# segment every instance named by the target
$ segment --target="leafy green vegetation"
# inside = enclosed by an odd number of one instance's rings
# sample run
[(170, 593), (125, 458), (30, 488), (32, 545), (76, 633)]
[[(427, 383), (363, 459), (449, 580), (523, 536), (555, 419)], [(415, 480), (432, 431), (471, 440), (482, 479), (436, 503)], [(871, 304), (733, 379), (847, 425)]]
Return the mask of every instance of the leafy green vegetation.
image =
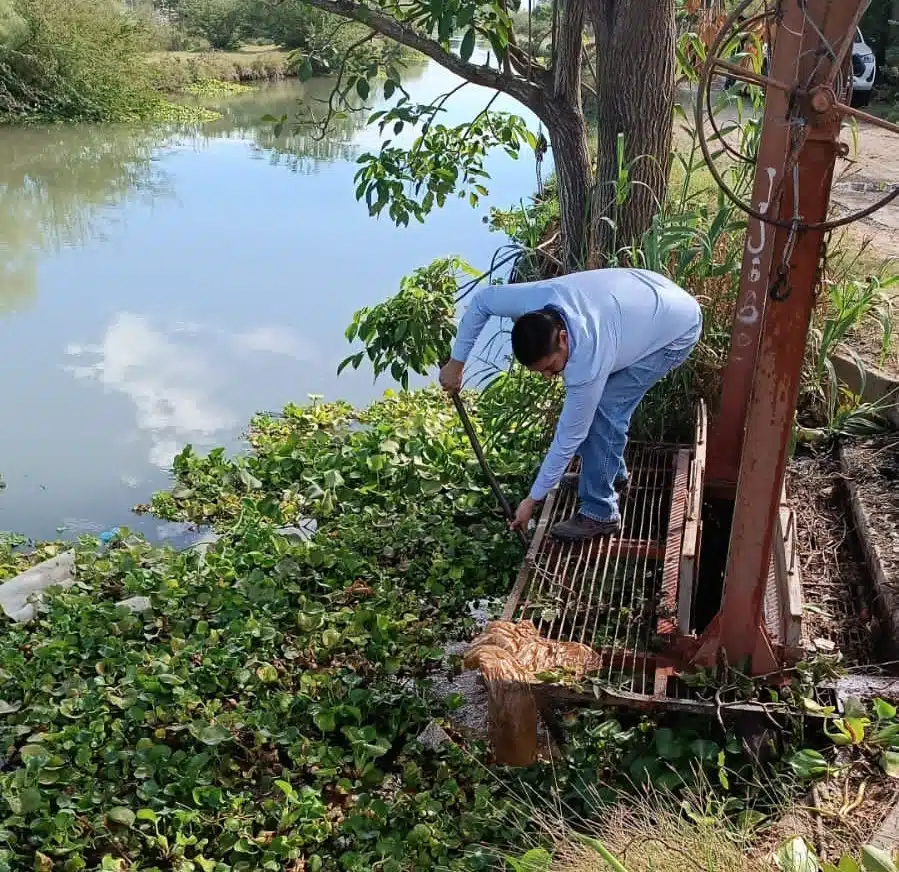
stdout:
[[(212, 523), (222, 536), (215, 544), (178, 551), (154, 547), (124, 532), (106, 551), (87, 538), (77, 546), (77, 586), (50, 594), (32, 625), (6, 625), (0, 632), (0, 747), (7, 766), (0, 776), (0, 869), (30, 869), (36, 852), (62, 870), (117, 868), (118, 861), (146, 868), (273, 869), (302, 858), (310, 869), (490, 868), (496, 857), (480, 845), (525, 841), (517, 779), (485, 770), (486, 750), (476, 742), (429, 751), (414, 740), (430, 720), (455, 704), (423, 693), (443, 659), (443, 643), (473, 629), (466, 605), (473, 599), (503, 596), (521, 557), (486, 489), (452, 410), (435, 391), (388, 396), (362, 413), (341, 404), (286, 408), (282, 417), (259, 417), (252, 423), (250, 455), (228, 459), (219, 450), (201, 458), (186, 448), (175, 462), (178, 485), (152, 503), (159, 515)], [(519, 776), (538, 793), (556, 788), (572, 807), (584, 806), (598, 790), (608, 799), (631, 779), (669, 790), (689, 781), (698, 768), (730, 789), (737, 810), (753, 774), (734, 737), (712, 738), (708, 721), (673, 730), (639, 718), (629, 723), (589, 710), (570, 719), (565, 757), (553, 767), (538, 765)], [(495, 448), (495, 468), (510, 484), (522, 486), (534, 456), (514, 434)], [(509, 397), (495, 392), (470, 398), (480, 427), (488, 431)], [(298, 533), (298, 518), (316, 518), (319, 530), (305, 542)], [(148, 597), (137, 613), (119, 603), (134, 597)]]
[(3, 0), (10, 21), (0, 44), (0, 118), (82, 121), (125, 121), (154, 117), (162, 102), (153, 89), (141, 58), (147, 46), (147, 33), (138, 17), (111, 0)]
[(195, 96), (212, 95), (229, 95), (247, 93), (253, 90), (251, 87), (235, 82), (231, 82), (212, 79), (199, 81), (185, 87), (184, 92)]
[[(233, 83), (281, 78), (307, 71), (311, 75), (329, 73), (367, 30), (357, 25), (336, 29), (330, 17), (298, 2), (256, 4), (240, 0), (187, 0), (183, 3), (131, 8), (109, 0), (0, 0), (0, 121), (206, 121), (217, 116), (204, 110), (173, 105), (162, 95), (174, 93), (210, 93), (209, 81)], [(408, 52), (376, 39), (353, 49), (354, 64), (408, 56)], [(153, 51), (190, 43), (193, 48), (212, 48), (218, 51)], [(246, 46), (244, 50), (224, 52), (219, 49), (238, 49), (246, 39), (271, 43), (270, 47)]]
[(62, 543), (29, 543), (25, 537), (0, 531), (0, 582), (10, 579), (37, 563), (55, 556), (60, 553), (66, 546)]
[(143, 17), (110, 0), (75, 0), (71, 3), (58, 0), (0, 0), (0, 39), (0, 122), (93, 121), (119, 122), (150, 121), (200, 122), (215, 119), (218, 114), (202, 108), (175, 105), (162, 97), (153, 67), (145, 62), (151, 34)]
[(473, 276), (478, 275), (471, 266), (456, 258), (444, 258), (417, 270), (401, 281), (400, 291), (390, 299), (373, 307), (357, 310), (345, 337), (351, 342), (358, 338), (365, 344), (365, 350), (346, 358), (338, 367), (338, 373), (349, 365), (357, 369), (367, 355), (376, 377), (389, 369), (394, 380), (408, 388), (410, 369), (423, 376), (440, 361), (441, 351), (450, 347), (454, 333), (455, 301), (458, 289), (457, 277), (460, 272)]

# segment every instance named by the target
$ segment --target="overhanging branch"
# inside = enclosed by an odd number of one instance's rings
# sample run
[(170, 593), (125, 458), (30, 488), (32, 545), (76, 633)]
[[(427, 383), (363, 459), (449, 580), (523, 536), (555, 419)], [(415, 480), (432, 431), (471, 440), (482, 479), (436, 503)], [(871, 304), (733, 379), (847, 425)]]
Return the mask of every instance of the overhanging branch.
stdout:
[(538, 86), (514, 74), (470, 63), (444, 49), (438, 42), (423, 35), (408, 25), (390, 16), (352, 0), (303, 0), (306, 4), (329, 13), (364, 24), (381, 35), (415, 50), (428, 57), (455, 74), (475, 84), (503, 92), (513, 97), (540, 116), (544, 94)]

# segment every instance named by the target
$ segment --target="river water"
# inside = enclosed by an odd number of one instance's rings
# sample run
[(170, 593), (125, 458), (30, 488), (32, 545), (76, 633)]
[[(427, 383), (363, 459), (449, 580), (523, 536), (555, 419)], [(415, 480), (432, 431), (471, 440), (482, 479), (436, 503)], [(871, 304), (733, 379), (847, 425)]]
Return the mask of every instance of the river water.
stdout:
[[(271, 84), (249, 93), (210, 101), (225, 117), (189, 131), (117, 126), (59, 126), (0, 130), (0, 354), (2, 358), (3, 425), (0, 429), (0, 471), (7, 486), (0, 494), (0, 530), (15, 530), (36, 538), (69, 537), (124, 525), (158, 539), (178, 531), (129, 511), (168, 483), (171, 458), (187, 442), (202, 451), (219, 444), (238, 451), (251, 414), (306, 400), (310, 392), (362, 404), (381, 394), (390, 381), (373, 382), (370, 371), (336, 373), (337, 363), (351, 351), (342, 334), (354, 311), (396, 291), (401, 276), (441, 255), (457, 254), (484, 268), (503, 239), (483, 224), (490, 205), (506, 207), (529, 195), (535, 186), (534, 157), (490, 156), (490, 196), (475, 209), (456, 199), (422, 224), (399, 229), (386, 219), (373, 219), (354, 197), (355, 160), (363, 150), (378, 148), (378, 133), (348, 118), (324, 141), (287, 131), (278, 139), (263, 115), (294, 115), (297, 101), (325, 97), (327, 82)], [(452, 89), (459, 81), (436, 65), (426, 64), (409, 73), (412, 98), (423, 101)], [(482, 107), (492, 94), (467, 85), (448, 104), (447, 122), (460, 123)], [(500, 100), (493, 106), (522, 112), (511, 100)]]

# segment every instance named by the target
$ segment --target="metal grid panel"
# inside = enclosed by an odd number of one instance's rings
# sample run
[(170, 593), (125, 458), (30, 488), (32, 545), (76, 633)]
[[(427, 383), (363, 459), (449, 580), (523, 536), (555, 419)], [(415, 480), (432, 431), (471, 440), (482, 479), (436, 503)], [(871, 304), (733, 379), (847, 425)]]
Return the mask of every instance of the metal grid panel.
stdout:
[[(573, 516), (577, 509), (577, 493), (555, 490), (544, 508), (529, 558), (507, 605), (507, 617), (532, 620), (541, 635), (552, 640), (584, 642), (601, 653), (601, 665), (597, 675), (612, 687), (642, 693), (653, 693), (655, 676), (651, 652), (657, 647), (658, 601), (666, 597), (662, 584), (666, 550), (669, 545), (669, 515), (679, 451), (676, 447), (630, 444), (627, 457), (632, 482), (621, 503), (622, 529), (619, 537), (605, 537), (574, 544), (563, 544), (552, 540), (551, 526)], [(686, 482), (681, 475), (676, 482), (682, 488)]]

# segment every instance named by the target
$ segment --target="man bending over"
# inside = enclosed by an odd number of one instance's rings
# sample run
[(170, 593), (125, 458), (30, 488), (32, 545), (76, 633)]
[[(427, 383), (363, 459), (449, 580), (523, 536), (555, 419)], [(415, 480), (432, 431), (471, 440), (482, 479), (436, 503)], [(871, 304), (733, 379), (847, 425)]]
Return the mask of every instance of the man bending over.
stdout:
[[(554, 438), (528, 496), (518, 505), (512, 528), (526, 528), (536, 506), (557, 483), (578, 487), (580, 504), (577, 516), (552, 528), (554, 537), (571, 542), (620, 532), (619, 492), (625, 488), (630, 477), (623, 458), (632, 413), (650, 388), (689, 357), (702, 331), (701, 309), (694, 298), (662, 275), (639, 269), (604, 269), (571, 274), (555, 279), (529, 283), (485, 286), (475, 296), (462, 319), (450, 360), (440, 371), (440, 384), (450, 394), (461, 390), (464, 364), (490, 316), (513, 318), (511, 339), (514, 356), (523, 366), (550, 379), (562, 375), (567, 392)], [(580, 476), (565, 473), (575, 453), (581, 456)]]

